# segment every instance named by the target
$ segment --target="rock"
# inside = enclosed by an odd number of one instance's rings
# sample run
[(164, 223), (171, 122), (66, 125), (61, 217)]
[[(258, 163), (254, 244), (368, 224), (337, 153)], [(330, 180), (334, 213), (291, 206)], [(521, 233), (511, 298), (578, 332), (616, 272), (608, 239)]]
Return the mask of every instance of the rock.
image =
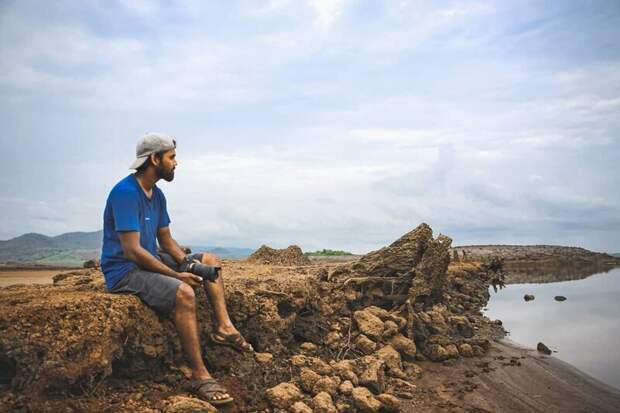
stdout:
[(459, 353), (464, 357), (472, 357), (474, 356), (473, 349), (471, 345), (467, 343), (463, 343), (458, 347), (459, 349)]
[(98, 268), (100, 267), (100, 263), (98, 259), (90, 259), (92, 260), (88, 260), (83, 263), (83, 268), (89, 269), (92, 268)]
[(290, 266), (297, 265), (310, 265), (311, 261), (306, 257), (298, 246), (292, 245), (284, 249), (273, 249), (263, 244), (259, 249), (250, 255), (247, 259), (249, 262), (261, 264), (282, 265)]
[(260, 364), (265, 364), (271, 362), (274, 356), (270, 353), (261, 353), (255, 352), (254, 355), (256, 361)]
[(313, 411), (309, 406), (304, 403), (300, 401), (294, 403), (289, 410), (290, 412), (291, 413), (313, 413)]
[(376, 343), (363, 334), (360, 334), (356, 339), (354, 345), (355, 343), (355, 348), (365, 354), (369, 354), (375, 351), (376, 347)]
[(350, 360), (340, 360), (342, 361), (332, 364), (331, 366), (335, 373), (339, 376), (344, 380), (347, 380), (351, 382), (355, 385), (359, 384), (358, 377), (355, 372), (355, 363)]
[(320, 358), (302, 355), (296, 355), (291, 358), (291, 362), (294, 366), (301, 367), (307, 367), (322, 375), (328, 375), (332, 373), (332, 368)]
[(323, 377), (312, 370), (308, 368), (304, 367), (305, 368), (301, 368), (299, 378), (300, 384), (303, 390), (307, 392), (312, 392), (312, 390), (317, 381), (318, 381)]
[(459, 356), (459, 354), (457, 346), (454, 344), (450, 344), (445, 347), (447, 354), (448, 358), (458, 358)]
[(396, 412), (400, 411), (400, 400), (395, 396), (388, 394), (384, 393), (377, 396), (376, 395), (376, 399), (380, 401), (383, 406), (383, 410), (387, 412)]
[(566, 300), (566, 297), (564, 296), (556, 296), (553, 298), (557, 301), (561, 302)]
[(394, 349), (400, 353), (405, 359), (411, 360), (415, 359), (416, 354), (417, 350), (415, 343), (410, 339), (406, 337), (401, 334), (396, 334), (390, 341), (390, 343)]
[(391, 320), (388, 320), (384, 322), (384, 326), (383, 337), (387, 339), (388, 339), (398, 333), (399, 329), (399, 327), (397, 323)]
[(432, 345), (430, 345), (428, 350), (427, 355), (432, 361), (441, 361), (445, 360), (449, 358), (449, 354), (443, 346), (436, 344)]
[(377, 413), (381, 409), (382, 403), (375, 398), (369, 390), (363, 387), (357, 387), (353, 389), (351, 394), (354, 406), (362, 413)]
[(423, 369), (418, 365), (414, 363), (408, 362), (405, 363), (405, 367), (404, 369), (408, 377), (409, 378), (413, 378), (418, 377), (423, 373)]
[(371, 338), (376, 340), (380, 339), (383, 333), (384, 329), (384, 324), (378, 316), (374, 315), (371, 311), (365, 310), (359, 310), (354, 313), (354, 318), (357, 324), (358, 328), (362, 333)]
[(325, 392), (333, 396), (337, 395), (339, 384), (340, 386), (341, 381), (339, 377), (334, 376), (332, 377), (323, 377), (316, 381), (314, 385), (312, 390), (312, 394), (317, 394)]
[(451, 316), (450, 319), (450, 323), (454, 325), (461, 336), (466, 338), (470, 338), (474, 336), (474, 330), (472, 326), (467, 317), (463, 316)]
[(338, 401), (336, 404), (336, 407), (339, 413), (354, 413), (354, 412), (351, 407), (348, 403), (342, 401)]
[(391, 317), (390, 313), (386, 310), (382, 308), (375, 306), (369, 306), (364, 309), (364, 310), (379, 318), (380, 320), (385, 321), (391, 318)]
[(309, 342), (305, 342), (300, 345), (300, 349), (305, 353), (313, 353), (317, 350), (317, 346), (313, 343)]
[(217, 409), (207, 402), (197, 398), (181, 396), (173, 396), (168, 398), (165, 402), (167, 405), (163, 413), (218, 413)]
[(342, 341), (342, 336), (339, 332), (335, 331), (331, 331), (331, 332), (327, 334), (324, 341), (327, 346), (332, 349), (336, 348), (339, 346), (341, 339)]
[(524, 299), (526, 302), (531, 301), (535, 299), (535, 296), (530, 294), (525, 294), (524, 297)]
[(427, 314), (430, 318), (430, 322), (428, 325), (429, 329), (436, 334), (441, 335), (448, 335), (450, 330), (450, 329), (443, 316), (440, 312), (436, 311), (428, 311)]
[(301, 400), (303, 396), (299, 388), (293, 384), (287, 382), (283, 382), (271, 388), (266, 391), (266, 395), (271, 404), (275, 407), (285, 409), (289, 407), (294, 403)]
[(350, 395), (352, 390), (353, 390), (354, 386), (352, 382), (348, 380), (346, 380), (340, 384), (339, 389), (338, 389), (341, 394), (346, 395)]
[(397, 369), (402, 370), (402, 366), (400, 353), (395, 350), (391, 345), (386, 345), (376, 352), (375, 351), (375, 356), (380, 359), (384, 361), (388, 369)]
[(331, 396), (326, 392), (319, 392), (313, 399), (313, 405), (315, 413), (338, 413), (338, 411), (334, 405)]
[(538, 351), (547, 355), (551, 355), (552, 353), (552, 352), (544, 343), (540, 342), (537, 345), (537, 349)]
[(363, 366), (363, 371), (358, 378), (361, 385), (366, 387), (378, 394), (383, 392), (385, 379), (385, 363), (383, 360), (370, 356), (366, 356), (361, 359)]

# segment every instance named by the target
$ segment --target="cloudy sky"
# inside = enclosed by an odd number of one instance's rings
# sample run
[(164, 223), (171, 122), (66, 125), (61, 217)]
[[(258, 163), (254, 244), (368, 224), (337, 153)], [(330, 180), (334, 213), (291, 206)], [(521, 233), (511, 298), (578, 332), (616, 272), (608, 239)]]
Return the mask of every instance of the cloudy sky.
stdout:
[(375, 1), (335, 0), (145, 1), (0, 1), (0, 117), (3, 172), (0, 176), (0, 240), (31, 232), (48, 234), (101, 229), (104, 203), (110, 188), (129, 172), (137, 138), (146, 131), (166, 132), (177, 137), (179, 166), (174, 182), (160, 184), (168, 199), (173, 233), (183, 243), (252, 247), (265, 243), (278, 248), (295, 243), (305, 249), (334, 248), (364, 252), (386, 244), (423, 222), (452, 237), (455, 244), (498, 243), (547, 243), (582, 246), (601, 251), (620, 251), (620, 2), (614, 1)]

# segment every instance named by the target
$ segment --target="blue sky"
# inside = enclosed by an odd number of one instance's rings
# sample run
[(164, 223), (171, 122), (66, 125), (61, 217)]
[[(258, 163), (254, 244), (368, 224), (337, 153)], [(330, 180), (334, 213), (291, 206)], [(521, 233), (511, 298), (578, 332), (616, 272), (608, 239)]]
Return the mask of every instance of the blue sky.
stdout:
[(549, 243), (580, 246), (603, 251), (620, 251), (620, 4), (616, 1), (571, 2), (489, 1), (452, 2), (320, 0), (225, 1), (110, 1), (0, 1), (0, 115), (4, 173), (0, 175), (0, 240), (31, 231), (49, 234), (101, 228), (103, 206), (110, 187), (129, 172), (137, 138), (146, 131), (162, 131), (177, 137), (179, 166), (174, 182), (160, 184), (167, 196), (174, 235), (184, 243), (256, 247), (264, 243), (279, 248), (296, 242), (305, 249), (340, 248), (363, 252), (385, 245), (423, 221), (454, 239), (454, 244), (493, 243)]

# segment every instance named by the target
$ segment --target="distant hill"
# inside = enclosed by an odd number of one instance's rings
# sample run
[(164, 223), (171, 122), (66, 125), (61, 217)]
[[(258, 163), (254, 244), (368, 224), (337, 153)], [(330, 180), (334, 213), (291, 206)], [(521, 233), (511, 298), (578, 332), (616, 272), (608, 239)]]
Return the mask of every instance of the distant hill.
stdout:
[(195, 253), (200, 252), (210, 252), (217, 255), (221, 258), (228, 259), (245, 259), (254, 252), (254, 249), (248, 248), (231, 247), (197, 246), (190, 246), (191, 250)]
[(96, 258), (100, 255), (103, 235), (103, 230), (92, 232), (71, 232), (52, 237), (36, 233), (28, 233), (6, 241), (0, 241), (0, 262), (29, 263), (52, 265), (81, 265), (85, 260)]
[[(103, 236), (103, 230), (91, 232), (71, 232), (52, 237), (36, 233), (29, 233), (4, 241), (0, 241), (0, 263), (25, 264), (39, 264), (55, 266), (81, 266), (85, 260), (100, 258)], [(231, 259), (242, 259), (250, 255), (255, 250), (248, 248), (204, 246), (191, 246), (193, 252), (213, 252), (222, 258)]]
[(620, 253), (611, 253), (610, 255), (614, 256), (615, 257), (619, 257), (620, 259)]

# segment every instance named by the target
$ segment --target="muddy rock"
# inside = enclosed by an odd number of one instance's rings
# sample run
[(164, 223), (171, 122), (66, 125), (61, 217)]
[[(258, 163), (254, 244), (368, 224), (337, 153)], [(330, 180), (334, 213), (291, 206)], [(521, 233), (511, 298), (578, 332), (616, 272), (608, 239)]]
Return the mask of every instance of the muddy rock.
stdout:
[(217, 413), (218, 411), (216, 408), (207, 402), (193, 397), (173, 396), (165, 400), (166, 406), (163, 413)]
[(391, 320), (387, 320), (384, 324), (383, 339), (388, 339), (395, 335), (399, 332), (399, 328), (398, 324)]
[(427, 356), (433, 361), (441, 361), (445, 360), (449, 358), (449, 354), (447, 350), (441, 345), (437, 344), (432, 345), (428, 346), (428, 351)]
[(384, 361), (388, 369), (393, 369), (402, 370), (401, 358), (400, 353), (395, 350), (391, 345), (386, 345), (379, 350), (374, 354), (377, 358)]
[(323, 377), (309, 368), (304, 367), (300, 369), (299, 379), (300, 385), (303, 390), (310, 393), (314, 387), (317, 382)]
[(341, 382), (340, 378), (336, 376), (330, 377), (323, 377), (316, 381), (312, 389), (312, 394), (317, 394), (325, 392), (333, 396), (337, 394), (339, 386)]
[(463, 316), (453, 316), (449, 318), (450, 325), (453, 325), (458, 332), (461, 336), (466, 338), (470, 338), (474, 336), (474, 330), (470, 322), (467, 317)]
[(338, 411), (334, 405), (333, 401), (329, 393), (325, 392), (319, 392), (313, 399), (313, 405), (315, 413), (338, 413)]
[(342, 339), (342, 335), (339, 332), (335, 331), (331, 331), (325, 338), (325, 344), (330, 348), (334, 349), (338, 347)]
[(331, 365), (333, 370), (342, 380), (346, 380), (351, 382), (355, 385), (357, 385), (359, 381), (358, 382), (358, 377), (355, 371), (355, 362), (351, 360), (341, 360), (340, 362), (336, 362)]
[(298, 246), (292, 245), (284, 249), (274, 249), (264, 245), (249, 256), (247, 260), (252, 263), (289, 266), (298, 265), (309, 265), (311, 264), (310, 260), (306, 257)]
[(271, 362), (273, 358), (273, 354), (269, 353), (260, 353), (256, 352), (255, 351), (254, 356), (257, 362), (261, 364), (265, 364)]
[(280, 384), (267, 390), (266, 395), (271, 404), (275, 407), (281, 408), (285, 409), (289, 407), (294, 403), (302, 399), (302, 394), (298, 387), (291, 383), (280, 383)]
[(377, 344), (373, 341), (363, 334), (360, 334), (355, 340), (355, 348), (357, 349), (364, 354), (369, 354), (375, 351)]
[(300, 345), (300, 349), (303, 353), (307, 354), (311, 354), (317, 351), (317, 346), (313, 343), (309, 342), (305, 342)]
[(346, 380), (340, 384), (339, 389), (338, 389), (341, 394), (346, 395), (350, 395), (352, 390), (353, 390), (354, 386), (352, 382), (348, 380)]
[(388, 394), (384, 393), (377, 396), (376, 395), (376, 399), (381, 402), (382, 406), (382, 410), (384, 410), (387, 412), (396, 412), (400, 411), (400, 400), (395, 396)]
[(414, 360), (417, 352), (416, 344), (410, 339), (400, 334), (393, 336), (390, 343), (394, 349), (400, 353), (404, 359), (409, 360)]
[(352, 398), (354, 406), (361, 412), (366, 413), (375, 413), (379, 412), (380, 408), (382, 407), (382, 403), (376, 399), (373, 395), (367, 388), (363, 387), (357, 387), (352, 390)]
[(355, 413), (355, 412), (351, 406), (351, 405), (343, 401), (339, 401), (337, 402), (336, 403), (336, 407), (339, 413)]
[(540, 341), (537, 345), (537, 351), (547, 355), (551, 355), (552, 353), (548, 346), (541, 342)]
[(360, 385), (364, 386), (378, 394), (383, 392), (385, 385), (385, 361), (372, 356), (366, 356), (361, 359), (361, 367), (362, 371), (359, 376), (359, 381)]
[(459, 353), (464, 357), (473, 357), (474, 355), (473, 349), (471, 345), (467, 343), (463, 343), (458, 346)]
[(308, 405), (303, 402), (299, 401), (294, 403), (289, 410), (290, 413), (313, 413), (313, 411)]
[(89, 269), (92, 268), (98, 268), (100, 267), (100, 263), (98, 259), (90, 259), (92, 260), (88, 260), (83, 263), (83, 268)]
[(384, 324), (382, 320), (371, 312), (366, 309), (357, 311), (353, 315), (356, 322), (358, 328), (360, 332), (372, 339), (376, 340), (380, 339), (383, 333), (384, 329)]

